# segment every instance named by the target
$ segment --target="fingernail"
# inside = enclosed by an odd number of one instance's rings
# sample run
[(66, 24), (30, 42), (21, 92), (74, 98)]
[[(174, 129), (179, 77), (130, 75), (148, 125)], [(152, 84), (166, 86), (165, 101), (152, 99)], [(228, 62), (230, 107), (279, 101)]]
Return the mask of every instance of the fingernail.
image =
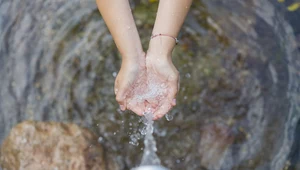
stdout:
[(120, 105), (120, 109), (123, 111), (125, 111), (125, 106), (124, 105)]
[(175, 107), (176, 103), (176, 99), (173, 99), (172, 102), (172, 103)]

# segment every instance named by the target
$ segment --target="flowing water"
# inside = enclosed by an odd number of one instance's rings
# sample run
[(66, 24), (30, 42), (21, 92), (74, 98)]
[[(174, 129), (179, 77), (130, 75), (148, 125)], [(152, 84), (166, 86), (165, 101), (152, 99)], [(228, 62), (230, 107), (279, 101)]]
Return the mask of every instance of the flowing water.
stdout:
[[(250, 169), (263, 170), (300, 169), (300, 148), (299, 144), (300, 114), (300, 66), (299, 43), (300, 39), (299, 10), (290, 13), (286, 8), (293, 0), (280, 3), (274, 0), (195, 0), (179, 37), (181, 41), (174, 51), (173, 58), (181, 77), (180, 91), (178, 95), (177, 105), (167, 116), (168, 121), (163, 119), (154, 123), (154, 136), (156, 140), (157, 152), (163, 166), (173, 170), (211, 170)], [(120, 57), (109, 33), (97, 9), (93, 0), (34, 0), (0, 0), (0, 144), (14, 125), (25, 119), (62, 121), (66, 122), (70, 121), (89, 128), (99, 135), (99, 142), (105, 147), (105, 156), (113, 160), (120, 170), (127, 170), (140, 164), (143, 152), (147, 146), (147, 140), (153, 135), (146, 135), (145, 146), (140, 131), (144, 123), (139, 121), (139, 117), (129, 112), (120, 112), (114, 98), (113, 86), (115, 77), (120, 66)], [(151, 32), (158, 2), (150, 3), (145, 0), (131, 3), (143, 44), (146, 48)]]
[(141, 166), (150, 165), (161, 165), (161, 162), (156, 153), (157, 151), (156, 142), (153, 136), (153, 129), (154, 131), (153, 124), (153, 114), (151, 113), (145, 113), (145, 117), (144, 122), (146, 129), (145, 133), (144, 146), (144, 151), (142, 159)]

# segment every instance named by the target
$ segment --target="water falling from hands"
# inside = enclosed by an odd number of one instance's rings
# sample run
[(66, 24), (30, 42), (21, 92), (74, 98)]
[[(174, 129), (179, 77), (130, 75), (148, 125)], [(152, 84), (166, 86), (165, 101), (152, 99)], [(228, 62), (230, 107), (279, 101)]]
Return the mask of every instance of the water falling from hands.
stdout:
[(149, 112), (145, 112), (144, 115), (143, 119), (143, 123), (144, 123), (146, 128), (143, 130), (145, 130), (144, 149), (145, 147), (142, 159), (141, 166), (150, 165), (160, 165), (161, 163), (160, 159), (159, 158), (156, 153), (157, 149), (156, 146), (156, 142), (153, 136), (153, 122), (154, 124), (153, 117), (153, 113)]

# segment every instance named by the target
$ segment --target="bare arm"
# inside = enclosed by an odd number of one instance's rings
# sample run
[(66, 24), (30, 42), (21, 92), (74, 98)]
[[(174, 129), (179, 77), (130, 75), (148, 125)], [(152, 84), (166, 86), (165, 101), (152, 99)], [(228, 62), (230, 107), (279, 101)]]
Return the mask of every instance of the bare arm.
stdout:
[[(153, 98), (147, 100), (151, 105), (154, 112), (154, 119), (159, 119), (169, 111), (172, 107), (176, 105), (176, 95), (179, 89), (179, 74), (177, 70), (173, 64), (171, 58), (173, 49), (176, 43), (174, 39), (170, 37), (166, 36), (156, 36), (150, 40), (149, 47), (147, 54), (146, 60), (147, 70), (147, 75), (154, 78), (148, 83), (154, 82), (167, 85), (165, 93), (161, 96)], [(168, 35), (176, 38), (185, 19), (191, 5), (192, 0), (160, 0), (156, 19), (152, 35), (163, 34)]]
[[(116, 98), (120, 105), (122, 110), (129, 109), (140, 115), (145, 111), (145, 107), (144, 103), (149, 103), (156, 113), (155, 120), (161, 117), (165, 114), (176, 104), (175, 97), (178, 90), (178, 83), (179, 77), (178, 72), (171, 61), (171, 53), (175, 44), (175, 40), (169, 37), (165, 37), (161, 36), (154, 38), (150, 41), (147, 57), (145, 59), (141, 43), (136, 26), (134, 22), (128, 0), (96, 0), (99, 10), (109, 29), (122, 56), (122, 65), (119, 73), (116, 79), (115, 88)], [(153, 30), (153, 34), (165, 34), (176, 37), (183, 23), (192, 2), (192, 0), (161, 0), (160, 2), (155, 25)], [(168, 88), (165, 94), (158, 96), (159, 100), (155, 98), (149, 99), (145, 102), (142, 100), (135, 100), (136, 96), (143, 95), (144, 91), (148, 89), (147, 81), (147, 77), (154, 77), (154, 83), (167, 84)], [(157, 60), (159, 58), (162, 60)]]
[[(154, 35), (159, 34), (166, 34), (174, 37), (178, 37), (177, 36), (185, 19), (190, 7), (192, 3), (192, 0), (160, 0), (158, 10), (154, 27), (152, 34)], [(149, 48), (151, 52), (155, 51), (165, 55), (170, 56), (173, 49), (175, 45), (175, 40), (171, 38), (167, 37), (160, 36), (155, 38), (154, 38), (150, 41)]]
[[(132, 101), (132, 98), (136, 95), (134, 92), (136, 82), (140, 77), (144, 77), (145, 67), (145, 55), (143, 51), (139, 35), (131, 12), (130, 5), (128, 0), (96, 0), (99, 10), (108, 28), (112, 35), (116, 45), (122, 57), (122, 63), (121, 68), (116, 78), (115, 85), (115, 89), (116, 99), (120, 106), (121, 110), (129, 109), (140, 115), (142, 115), (144, 108), (140, 101)], [(140, 81), (144, 81), (141, 78)]]
[(134, 60), (142, 54), (143, 52), (139, 35), (131, 12), (130, 5), (128, 0), (96, 0), (98, 8), (106, 24), (109, 29), (120, 52), (123, 60)]

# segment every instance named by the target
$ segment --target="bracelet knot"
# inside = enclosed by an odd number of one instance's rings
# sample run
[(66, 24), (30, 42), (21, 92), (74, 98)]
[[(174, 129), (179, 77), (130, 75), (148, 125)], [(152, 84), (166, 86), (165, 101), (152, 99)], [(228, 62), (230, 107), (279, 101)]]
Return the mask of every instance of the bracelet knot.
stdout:
[(169, 37), (175, 40), (175, 42), (176, 46), (179, 42), (179, 40), (177, 38), (170, 35), (164, 34), (159, 33), (159, 34), (152, 35), (151, 38), (152, 39), (159, 36), (164, 36)]

